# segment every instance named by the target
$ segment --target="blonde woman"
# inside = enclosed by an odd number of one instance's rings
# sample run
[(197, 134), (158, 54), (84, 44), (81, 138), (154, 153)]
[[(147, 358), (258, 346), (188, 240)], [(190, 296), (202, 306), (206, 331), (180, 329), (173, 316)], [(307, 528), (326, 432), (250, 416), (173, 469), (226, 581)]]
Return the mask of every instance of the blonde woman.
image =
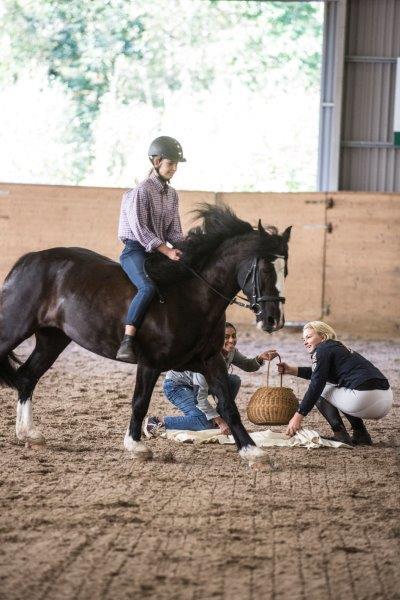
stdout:
[[(294, 435), (302, 426), (303, 420), (315, 405), (330, 424), (334, 433), (334, 439), (356, 445), (372, 445), (372, 441), (362, 419), (380, 419), (387, 415), (393, 403), (393, 394), (387, 379), (374, 365), (358, 353), (350, 349), (336, 339), (336, 333), (329, 325), (321, 321), (313, 321), (306, 324), (303, 329), (303, 339), (304, 345), (312, 360), (312, 367), (298, 367), (282, 363), (277, 367), (280, 373), (293, 375), (310, 380), (310, 384), (297, 412), (289, 423), (286, 431), (287, 435)], [(342, 412), (352, 427), (352, 435), (350, 438), (339, 412)]]

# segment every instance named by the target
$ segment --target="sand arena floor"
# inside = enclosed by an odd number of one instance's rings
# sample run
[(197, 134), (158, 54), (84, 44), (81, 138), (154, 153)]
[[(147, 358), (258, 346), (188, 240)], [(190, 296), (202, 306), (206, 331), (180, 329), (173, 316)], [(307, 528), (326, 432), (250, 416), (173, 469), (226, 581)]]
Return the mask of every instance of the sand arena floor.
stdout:
[[(395, 391), (395, 406), (386, 420), (368, 425), (376, 445), (372, 447), (333, 450), (269, 449), (272, 466), (253, 471), (240, 461), (234, 447), (181, 445), (161, 439), (148, 442), (156, 454), (153, 462), (136, 462), (123, 449), (122, 442), (130, 413), (130, 400), (134, 377), (132, 367), (96, 357), (72, 344), (39, 383), (34, 402), (34, 417), (47, 439), (47, 447), (37, 450), (24, 448), (15, 438), (15, 392), (1, 388), (0, 445), (0, 598), (8, 600), (109, 599), (117, 600), (130, 598), (245, 600), (400, 599), (399, 552), (400, 527), (399, 478), (399, 344), (348, 338), (345, 342), (372, 360), (387, 374)], [(271, 338), (251, 328), (241, 330), (238, 347), (248, 355), (275, 346), (289, 363), (308, 364), (297, 333), (277, 333)], [(266, 382), (266, 367), (256, 374), (242, 374), (243, 385), (237, 401), (243, 415), (251, 393)], [(151, 414), (174, 413), (161, 393), (161, 378), (152, 399)], [(306, 421), (326, 435), (330, 431), (315, 410)], [(285, 378), (299, 395), (307, 384), (294, 378)], [(18, 352), (25, 356), (30, 349), (27, 342)]]

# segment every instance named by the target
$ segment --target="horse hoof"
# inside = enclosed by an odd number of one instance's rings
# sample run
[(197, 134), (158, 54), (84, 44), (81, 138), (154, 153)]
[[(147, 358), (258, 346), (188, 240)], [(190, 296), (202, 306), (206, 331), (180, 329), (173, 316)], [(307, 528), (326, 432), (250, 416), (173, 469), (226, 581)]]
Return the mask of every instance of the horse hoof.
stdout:
[(150, 449), (149, 451), (147, 448), (145, 452), (139, 451), (135, 451), (131, 452), (131, 458), (137, 460), (145, 462), (146, 461), (151, 461), (153, 458), (153, 453)]
[(132, 458), (137, 458), (143, 460), (150, 460), (153, 458), (153, 454), (151, 450), (142, 442), (133, 440), (131, 436), (126, 435), (124, 441), (124, 445), (125, 449), (131, 453)]
[(137, 446), (131, 450), (131, 457), (138, 460), (147, 461), (152, 460), (153, 456), (153, 452), (148, 448), (147, 449), (146, 445), (141, 442), (137, 442), (138, 446)]
[(38, 446), (42, 446), (46, 445), (46, 440), (44, 436), (40, 432), (36, 430), (31, 430), (27, 432), (19, 432), (17, 436), (18, 440), (25, 443), (26, 447)]
[(46, 441), (43, 437), (43, 440), (40, 441), (28, 439), (25, 442), (25, 448), (30, 449), (37, 449), (44, 448), (46, 445)]
[(250, 445), (242, 448), (239, 452), (240, 457), (244, 460), (248, 462), (249, 466), (251, 466), (255, 464), (268, 463), (268, 456), (266, 452), (257, 446)]
[(46, 445), (46, 441), (45, 437), (38, 431), (34, 430), (29, 432), (28, 436), (27, 441), (33, 445)]

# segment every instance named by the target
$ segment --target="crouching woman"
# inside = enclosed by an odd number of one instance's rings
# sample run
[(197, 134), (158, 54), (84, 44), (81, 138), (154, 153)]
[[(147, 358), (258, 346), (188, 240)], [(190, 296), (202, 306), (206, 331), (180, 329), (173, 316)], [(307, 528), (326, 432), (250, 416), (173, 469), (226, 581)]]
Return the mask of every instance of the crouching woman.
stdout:
[[(287, 435), (294, 435), (302, 426), (303, 420), (315, 405), (331, 426), (336, 440), (355, 445), (372, 445), (372, 441), (362, 419), (378, 420), (387, 415), (393, 404), (393, 394), (387, 379), (374, 365), (358, 353), (350, 349), (336, 339), (336, 333), (329, 325), (320, 321), (313, 321), (304, 325), (303, 338), (304, 345), (312, 360), (312, 367), (298, 367), (282, 363), (277, 366), (280, 373), (293, 375), (310, 380), (310, 384), (297, 412), (289, 423), (286, 431)], [(348, 434), (340, 413), (346, 417), (352, 427), (352, 437)]]

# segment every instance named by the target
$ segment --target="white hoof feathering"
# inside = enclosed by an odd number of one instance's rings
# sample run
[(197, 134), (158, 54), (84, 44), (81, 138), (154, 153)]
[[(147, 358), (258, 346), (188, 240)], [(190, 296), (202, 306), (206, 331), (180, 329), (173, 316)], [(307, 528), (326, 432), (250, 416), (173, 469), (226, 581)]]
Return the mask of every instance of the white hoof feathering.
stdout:
[(248, 461), (249, 465), (256, 463), (262, 463), (268, 461), (268, 456), (266, 452), (260, 448), (256, 446), (249, 445), (242, 448), (239, 452), (240, 457), (244, 460)]
[(36, 429), (31, 429), (28, 434), (25, 438), (22, 438), (22, 441), (28, 442), (32, 445), (45, 445), (46, 443), (45, 437), (43, 436), (41, 432)]
[(45, 439), (41, 432), (33, 427), (32, 404), (32, 400), (28, 400), (22, 404), (19, 400), (17, 404), (16, 433), (17, 438), (21, 441), (28, 442), (39, 445), (45, 444)]
[(124, 439), (124, 445), (125, 449), (137, 456), (142, 458), (151, 459), (153, 455), (152, 451), (142, 442), (133, 440), (128, 431), (127, 432)]

